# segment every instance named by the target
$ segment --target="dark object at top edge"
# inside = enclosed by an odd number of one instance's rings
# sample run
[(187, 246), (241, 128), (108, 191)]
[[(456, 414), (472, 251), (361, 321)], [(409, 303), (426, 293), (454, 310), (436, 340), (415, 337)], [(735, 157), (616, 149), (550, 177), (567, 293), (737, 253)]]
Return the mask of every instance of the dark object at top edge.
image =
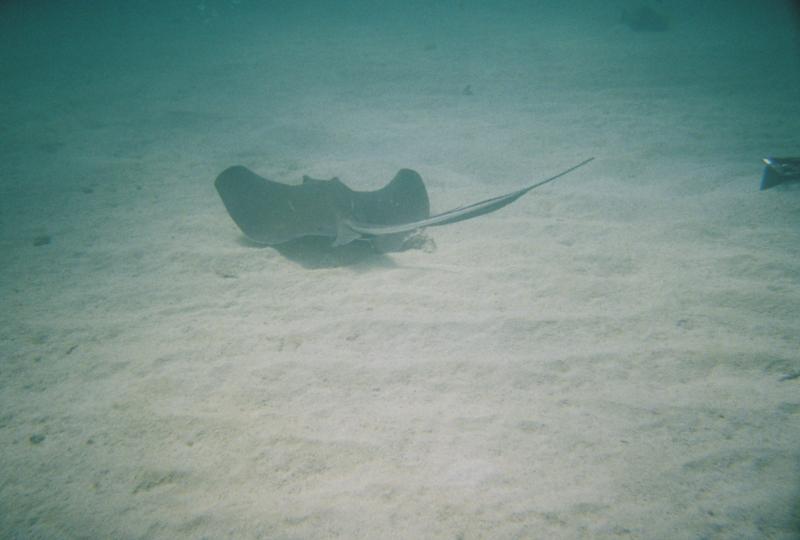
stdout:
[(642, 5), (632, 9), (624, 9), (621, 16), (621, 22), (626, 25), (632, 30), (638, 32), (660, 32), (667, 31), (670, 27), (669, 16), (646, 5)]

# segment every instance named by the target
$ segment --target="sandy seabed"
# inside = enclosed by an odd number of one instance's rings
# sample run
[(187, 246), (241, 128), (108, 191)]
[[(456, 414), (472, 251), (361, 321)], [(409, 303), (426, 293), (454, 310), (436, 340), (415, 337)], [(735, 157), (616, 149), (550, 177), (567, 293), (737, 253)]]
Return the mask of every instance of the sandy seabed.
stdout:
[[(6, 61), (2, 70), (16, 82), (3, 92), (0, 357), (0, 537), (15, 538), (797, 538), (800, 519), (800, 189), (758, 191), (762, 156), (800, 153), (800, 106), (778, 43), (709, 37), (687, 23), (663, 34), (637, 35), (618, 25), (535, 27), (489, 43), (421, 33), (405, 40), (361, 26), (345, 33), (255, 32), (257, 23), (220, 17), (198, 22), (198, 35), (143, 43), (129, 56), (114, 48), (86, 61), (92, 43), (65, 49), (56, 68), (36, 50)], [(413, 167), (425, 177), (434, 210), (442, 210), (524, 186), (592, 155), (595, 162), (487, 217), (426, 232), (438, 248), (380, 255), (357, 243), (335, 251), (313, 242), (277, 250), (244, 241), (213, 191), (214, 176), (236, 162), (278, 181), (337, 176), (358, 189), (377, 189), (401, 167)], [(199, 37), (217, 32), (230, 38), (209, 42)]]

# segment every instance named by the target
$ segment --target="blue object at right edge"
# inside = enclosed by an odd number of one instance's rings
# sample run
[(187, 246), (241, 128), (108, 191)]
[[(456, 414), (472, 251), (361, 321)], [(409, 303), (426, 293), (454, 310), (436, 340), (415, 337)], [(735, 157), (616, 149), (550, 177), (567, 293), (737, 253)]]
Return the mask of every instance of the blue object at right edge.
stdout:
[(761, 180), (760, 190), (765, 190), (785, 182), (795, 182), (800, 181), (800, 158), (766, 158), (762, 160), (766, 166)]

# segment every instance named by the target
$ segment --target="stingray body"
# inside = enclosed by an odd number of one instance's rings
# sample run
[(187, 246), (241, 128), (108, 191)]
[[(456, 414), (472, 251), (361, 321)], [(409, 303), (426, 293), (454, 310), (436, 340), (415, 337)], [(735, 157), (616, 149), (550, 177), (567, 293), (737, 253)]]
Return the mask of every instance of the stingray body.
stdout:
[(405, 239), (412, 233), (426, 227), (445, 225), (469, 219), (495, 211), (513, 202), (533, 189), (552, 181), (588, 163), (590, 158), (554, 176), (519, 190), (431, 216), (430, 205), (426, 188), (419, 174), (409, 169), (401, 169), (389, 184), (377, 191), (356, 191), (349, 188), (337, 178), (322, 181), (305, 176), (301, 185), (288, 185), (263, 178), (242, 166), (233, 166), (222, 172), (216, 180), (215, 186), (230, 216), (247, 238), (255, 242), (268, 245), (276, 245), (310, 236), (331, 237), (335, 247), (359, 239), (369, 239), (384, 252), (400, 249)]

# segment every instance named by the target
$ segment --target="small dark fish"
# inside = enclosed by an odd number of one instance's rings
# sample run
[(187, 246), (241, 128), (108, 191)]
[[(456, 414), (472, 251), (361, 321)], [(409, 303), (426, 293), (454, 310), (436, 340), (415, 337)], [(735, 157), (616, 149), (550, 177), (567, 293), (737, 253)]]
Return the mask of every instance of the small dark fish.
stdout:
[(33, 240), (33, 245), (38, 247), (39, 246), (47, 245), (51, 243), (51, 237), (48, 235), (37, 235)]

